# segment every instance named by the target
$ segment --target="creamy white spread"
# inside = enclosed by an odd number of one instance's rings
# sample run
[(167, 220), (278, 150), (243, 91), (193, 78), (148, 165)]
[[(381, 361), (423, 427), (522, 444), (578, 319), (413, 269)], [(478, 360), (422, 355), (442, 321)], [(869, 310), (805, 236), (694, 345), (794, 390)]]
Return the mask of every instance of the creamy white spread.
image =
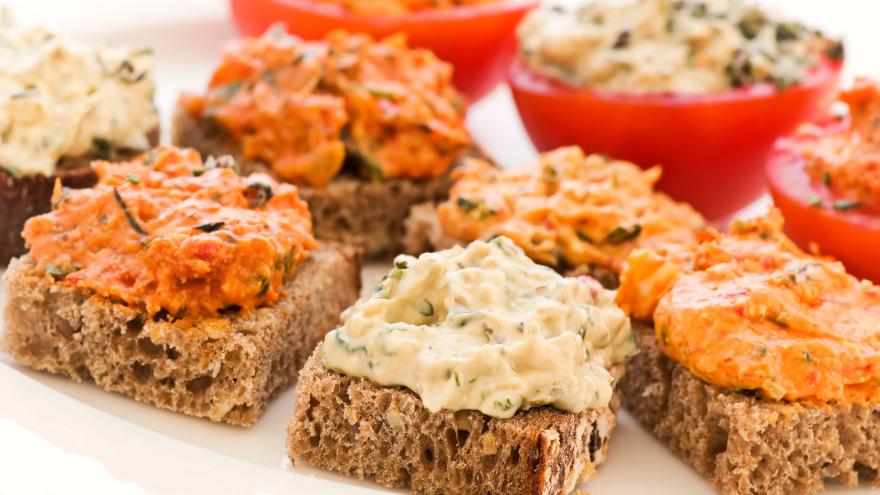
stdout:
[(154, 57), (149, 50), (94, 45), (61, 39), (41, 28), (15, 27), (4, 10), (0, 24), (0, 165), (16, 174), (52, 174), (59, 159), (66, 156), (77, 156), (93, 152), (99, 156), (113, 149), (143, 150), (149, 147), (148, 133), (157, 128), (159, 120), (153, 99), (154, 87), (152, 76)]
[(636, 352), (629, 320), (614, 303), (615, 292), (603, 289), (599, 283), (587, 277), (565, 278), (548, 268), (534, 263), (510, 240), (500, 236), (488, 242), (476, 241), (468, 246), (414, 256), (397, 256), (394, 268), (370, 297), (361, 300), (343, 314), (343, 325), (326, 336), (321, 349), (324, 366), (339, 373), (366, 378), (382, 386), (404, 386), (418, 394), (429, 411), (476, 409), (490, 416), (508, 418), (518, 410), (548, 404), (562, 410), (575, 412), (607, 406), (612, 396), (613, 379), (608, 369)]
[(523, 59), (530, 68), (576, 85), (629, 93), (670, 92), (689, 94), (706, 94), (760, 82), (771, 82), (783, 88), (801, 81), (824, 53), (831, 59), (843, 58), (842, 44), (798, 23), (776, 18), (746, 0), (577, 0), (563, 5), (547, 5), (531, 13), (521, 25), (518, 32)]

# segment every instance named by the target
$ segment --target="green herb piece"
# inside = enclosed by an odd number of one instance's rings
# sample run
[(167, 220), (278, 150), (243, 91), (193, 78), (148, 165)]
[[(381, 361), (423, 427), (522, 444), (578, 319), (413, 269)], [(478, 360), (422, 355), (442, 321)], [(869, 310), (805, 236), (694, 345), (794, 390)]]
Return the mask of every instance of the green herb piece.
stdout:
[(271, 286), (269, 278), (262, 275), (258, 275), (257, 278), (260, 284), (260, 290), (257, 295), (257, 297), (264, 297), (268, 292)]
[(142, 235), (147, 235), (147, 233), (141, 226), (137, 220), (128, 208), (124, 200), (116, 187), (113, 187), (115, 200), (123, 211), (131, 227), (138, 233)]
[(577, 237), (582, 241), (586, 242), (590, 244), (594, 244), (594, 242), (592, 238), (591, 238), (586, 234), (580, 230), (577, 230), (576, 233)]
[(238, 81), (229, 84), (225, 87), (224, 94), (226, 99), (232, 99), (240, 90), (242, 86), (242, 83)]
[(395, 268), (399, 269), (404, 270), (409, 268), (408, 263), (405, 259), (400, 261), (395, 261), (394, 264)]
[(841, 199), (833, 201), (832, 206), (835, 210), (840, 211), (848, 211), (852, 209), (857, 209), (862, 207), (862, 202), (846, 199)]
[(45, 267), (45, 272), (55, 278), (61, 278), (72, 272), (70, 270), (62, 267), (54, 264), (55, 263), (51, 263)]
[(822, 208), (822, 203), (821, 199), (817, 194), (816, 196), (815, 194), (810, 196), (807, 200), (809, 206), (816, 208)]
[(460, 376), (457, 371), (453, 371), (453, 375), (455, 382), (457, 386), (461, 386), (461, 380)]
[(130, 174), (128, 174), (127, 176), (126, 174), (126, 179), (132, 184), (140, 184), (141, 182), (140, 178), (134, 175)]
[(508, 398), (503, 402), (495, 401), (494, 403), (496, 407), (497, 407), (503, 411), (507, 411), (511, 409), (513, 406), (513, 404), (510, 398)]
[(642, 228), (640, 224), (634, 224), (629, 230), (623, 227), (618, 227), (616, 228), (606, 236), (605, 242), (614, 245), (618, 245), (635, 239), (640, 235)]
[(460, 210), (461, 210), (465, 213), (469, 213), (473, 211), (478, 208), (479, 204), (480, 203), (472, 201), (467, 198), (463, 197), (459, 197), (456, 202), (456, 204)]
[(196, 168), (192, 170), (192, 172), (193, 176), (198, 177), (204, 174), (206, 170), (203, 168)]
[(213, 232), (225, 226), (225, 222), (221, 221), (200, 225), (195, 227), (195, 229), (200, 230), (207, 233)]
[(396, 94), (391, 91), (385, 89), (374, 87), (368, 87), (367, 90), (371, 95), (380, 98), (393, 99)]
[(844, 60), (845, 56), (845, 50), (844, 45), (842, 41), (834, 41), (827, 46), (825, 50), (825, 54), (828, 59), (836, 62)]
[(419, 310), (420, 314), (427, 317), (434, 315), (434, 309), (433, 304), (427, 299), (423, 301), (423, 305)]
[(111, 158), (113, 154), (112, 151), (112, 147), (109, 141), (104, 138), (96, 137), (92, 139), (92, 148), (97, 157), (100, 159), (106, 160)]
[(823, 171), (822, 178), (823, 183), (827, 186), (831, 186), (831, 177), (830, 173), (826, 170), (827, 171)]

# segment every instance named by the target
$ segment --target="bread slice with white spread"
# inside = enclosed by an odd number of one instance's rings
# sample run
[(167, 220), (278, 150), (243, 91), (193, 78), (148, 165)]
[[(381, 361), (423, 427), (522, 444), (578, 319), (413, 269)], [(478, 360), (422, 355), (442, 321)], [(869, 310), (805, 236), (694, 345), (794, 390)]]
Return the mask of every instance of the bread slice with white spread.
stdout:
[(616, 423), (616, 385), (623, 373), (625, 360), (636, 351), (629, 321), (613, 303), (613, 294), (588, 277), (564, 278), (548, 268), (534, 263), (508, 239), (500, 237), (488, 242), (480, 242), (418, 257), (399, 256), (392, 271), (376, 290), (344, 313), (342, 326), (328, 334), (299, 376), (295, 413), (287, 429), (290, 459), (346, 474), (373, 479), (387, 486), (408, 486), (419, 492), (433, 494), (500, 493), (561, 495), (573, 489), (577, 482), (592, 478), (605, 457), (608, 440)]
[(24, 243), (20, 235), (24, 223), (29, 217), (49, 211), (51, 194), (57, 179), (66, 187), (78, 188), (93, 185), (97, 177), (88, 166), (92, 159), (126, 159), (158, 143), (159, 119), (154, 103), (153, 54), (149, 49), (96, 45), (61, 38), (41, 28), (15, 26), (5, 8), (0, 14), (0, 84), (4, 88), (0, 97), (0, 130), (4, 136), (0, 146), (0, 248), (0, 266), (5, 266), (11, 258), (24, 253)]

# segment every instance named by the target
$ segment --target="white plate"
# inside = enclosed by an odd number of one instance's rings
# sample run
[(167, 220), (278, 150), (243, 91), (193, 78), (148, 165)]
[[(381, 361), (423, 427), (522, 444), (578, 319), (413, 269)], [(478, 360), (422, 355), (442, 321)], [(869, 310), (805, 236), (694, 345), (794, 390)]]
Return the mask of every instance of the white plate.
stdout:
[[(0, 354), (0, 494), (90, 493), (211, 493), (216, 495), (247, 493), (319, 493), (334, 494), (395, 492), (373, 484), (301, 466), (292, 467), (286, 459), (284, 428), (291, 414), (295, 396), (292, 388), (275, 399), (255, 427), (246, 430), (157, 409), (115, 394), (106, 393), (89, 383), (80, 384), (17, 366), (8, 355)], [(112, 40), (152, 46), (157, 50), (159, 91), (156, 98), (166, 118), (180, 90), (201, 88), (218, 56), (219, 44), (234, 35), (222, 0), (123, 2), (104, 0), (57, 2), (34, 1), (10, 2), (25, 23), (43, 22), (55, 30), (101, 40)], [(695, 495), (715, 493), (693, 470), (676, 459), (623, 411), (611, 442), (608, 460), (595, 480), (578, 488), (598, 494), (654, 493)], [(528, 160), (535, 153), (523, 133), (508, 93), (503, 88), (473, 108), (469, 121), (478, 140), (506, 166)], [(385, 267), (375, 265), (366, 270), (364, 286), (371, 287)], [(844, 2), (854, 19), (859, 16), (854, 2)], [(868, 493), (867, 489), (850, 491), (835, 487), (831, 492)], [(870, 40), (870, 26), (861, 31)]]

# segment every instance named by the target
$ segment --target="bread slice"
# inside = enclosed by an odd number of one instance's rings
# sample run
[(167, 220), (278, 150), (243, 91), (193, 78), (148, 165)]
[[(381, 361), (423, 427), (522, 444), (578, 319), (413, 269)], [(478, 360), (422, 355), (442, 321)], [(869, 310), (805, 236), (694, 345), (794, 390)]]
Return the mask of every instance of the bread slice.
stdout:
[[(410, 213), (404, 221), (403, 252), (409, 254), (417, 256), (421, 253), (447, 249), (456, 245), (466, 245), (467, 241), (460, 240), (445, 233), (439, 221), (437, 210), (438, 202), (426, 202), (415, 205), (410, 209)], [(618, 274), (608, 267), (597, 265), (586, 265), (577, 267), (553, 267), (566, 276), (573, 276), (588, 275), (600, 282), (606, 289), (616, 289), (619, 285)]]
[[(577, 413), (564, 412), (548, 406), (521, 411), (509, 419), (492, 418), (477, 411), (429, 412), (417, 395), (404, 388), (378, 386), (363, 378), (353, 378), (327, 370), (321, 362), (319, 346), (300, 373), (295, 410), (288, 427), (287, 444), (291, 460), (362, 478), (370, 478), (388, 487), (408, 486), (420, 493), (449, 495), (483, 493), (565, 495), (579, 482), (592, 478), (607, 455), (608, 440), (616, 424), (617, 395), (609, 407)], [(623, 372), (623, 366), (616, 366), (611, 373), (618, 378)]]
[(778, 495), (816, 492), (822, 490), (826, 480), (833, 480), (855, 486), (861, 480), (874, 483), (880, 482), (880, 408), (852, 407), (784, 402), (761, 399), (753, 394), (720, 389), (704, 382), (664, 355), (658, 348), (654, 331), (647, 324), (635, 322), (632, 328), (642, 352), (629, 361), (626, 375), (620, 385), (623, 405), (675, 454), (713, 482), (725, 494), (759, 494)]
[[(141, 153), (142, 151), (122, 149), (124, 150), (105, 150), (101, 153), (93, 152), (80, 156), (62, 158), (56, 168), (56, 173), (50, 176), (40, 174), (12, 175), (0, 165), (0, 267), (6, 266), (13, 257), (20, 256), (26, 252), (25, 244), (21, 234), (24, 224), (30, 217), (48, 212), (51, 206), (50, 201), (56, 179), (60, 179), (65, 187), (76, 188), (92, 187), (98, 179), (89, 165), (93, 159), (116, 159), (123, 160)], [(157, 128), (148, 135), (151, 144), (155, 145), (158, 141), (159, 133)]]
[[(313, 219), (313, 230), (318, 239), (330, 240), (362, 248), (369, 259), (401, 253), (404, 233), (403, 221), (412, 206), (419, 203), (440, 201), (446, 198), (452, 182), (448, 174), (438, 178), (421, 180), (403, 179), (391, 179), (379, 182), (365, 180), (351, 173), (344, 171), (324, 188), (298, 186), (300, 195), (309, 205)], [(221, 130), (207, 120), (194, 118), (190, 113), (182, 109), (177, 109), (172, 130), (172, 144), (194, 148), (206, 156), (232, 155), (246, 172), (271, 172), (265, 164), (242, 158), (237, 145)], [(481, 151), (474, 149), (469, 155), (484, 157)]]
[(148, 318), (140, 311), (53, 280), (50, 276), (34, 273), (32, 259), (28, 256), (13, 260), (4, 277), (6, 302), (3, 346), (19, 362), (29, 367), (65, 375), (76, 381), (91, 378), (101, 387), (167, 409), (237, 425), (249, 426), (259, 418), (270, 398), (293, 381), (297, 370), (326, 333), (338, 324), (340, 312), (356, 300), (360, 286), (360, 253), (352, 248), (322, 243), (298, 269), (293, 278), (285, 285), (286, 295), (274, 305), (244, 314), (197, 322), (189, 327), (158, 317)]

